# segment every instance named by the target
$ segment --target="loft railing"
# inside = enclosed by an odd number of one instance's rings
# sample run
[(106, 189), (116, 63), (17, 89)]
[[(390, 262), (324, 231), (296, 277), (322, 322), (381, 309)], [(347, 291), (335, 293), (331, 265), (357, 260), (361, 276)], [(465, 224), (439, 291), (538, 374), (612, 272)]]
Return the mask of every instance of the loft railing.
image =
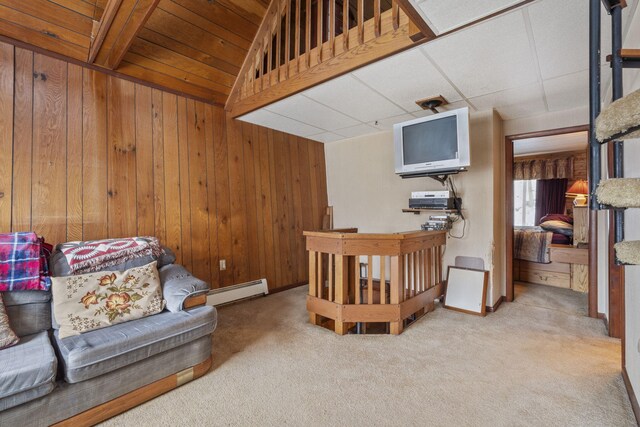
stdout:
[(415, 42), (411, 37), (409, 26), (409, 17), (404, 13), (398, 0), (273, 0), (246, 58), (227, 103), (227, 109), (236, 117), (376, 60), (412, 46)]

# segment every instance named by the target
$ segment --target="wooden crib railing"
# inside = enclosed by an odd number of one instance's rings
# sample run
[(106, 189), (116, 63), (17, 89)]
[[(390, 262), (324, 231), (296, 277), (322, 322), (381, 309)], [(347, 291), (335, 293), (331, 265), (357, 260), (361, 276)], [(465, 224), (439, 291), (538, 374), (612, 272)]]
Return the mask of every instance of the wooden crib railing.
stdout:
[(434, 299), (442, 295), (442, 250), (446, 242), (445, 232), (417, 232), (386, 234), (368, 234), (337, 232), (305, 232), (309, 257), (309, 292), (307, 303), (311, 324), (322, 325), (330, 320), (337, 334), (344, 334), (357, 323), (389, 323), (392, 335), (402, 333), (405, 319), (413, 315), (419, 316), (434, 309)]

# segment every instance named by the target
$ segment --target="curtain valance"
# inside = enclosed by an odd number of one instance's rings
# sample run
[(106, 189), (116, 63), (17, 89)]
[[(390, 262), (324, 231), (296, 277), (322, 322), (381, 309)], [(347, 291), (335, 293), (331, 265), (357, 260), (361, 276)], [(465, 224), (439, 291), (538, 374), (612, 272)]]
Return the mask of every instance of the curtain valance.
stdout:
[(573, 155), (565, 158), (529, 160), (514, 160), (514, 180), (562, 179), (561, 178), (573, 179), (574, 171), (574, 162)]

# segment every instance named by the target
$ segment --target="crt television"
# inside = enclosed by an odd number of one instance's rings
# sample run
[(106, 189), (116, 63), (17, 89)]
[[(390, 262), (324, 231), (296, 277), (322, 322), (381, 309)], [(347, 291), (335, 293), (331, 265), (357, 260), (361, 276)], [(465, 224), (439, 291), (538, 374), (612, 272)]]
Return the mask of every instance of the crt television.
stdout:
[(467, 107), (440, 113), (394, 125), (395, 172), (401, 176), (440, 174), (465, 170), (470, 164), (469, 121), (469, 113)]

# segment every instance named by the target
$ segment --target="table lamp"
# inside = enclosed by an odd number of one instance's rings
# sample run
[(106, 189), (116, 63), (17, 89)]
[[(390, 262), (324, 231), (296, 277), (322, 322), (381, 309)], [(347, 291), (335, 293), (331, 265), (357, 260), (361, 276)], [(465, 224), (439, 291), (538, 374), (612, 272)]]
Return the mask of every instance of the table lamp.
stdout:
[(589, 192), (588, 184), (586, 180), (580, 180), (575, 181), (570, 187), (567, 191), (566, 196), (569, 197), (574, 197), (574, 206), (585, 206), (587, 203), (587, 196)]

